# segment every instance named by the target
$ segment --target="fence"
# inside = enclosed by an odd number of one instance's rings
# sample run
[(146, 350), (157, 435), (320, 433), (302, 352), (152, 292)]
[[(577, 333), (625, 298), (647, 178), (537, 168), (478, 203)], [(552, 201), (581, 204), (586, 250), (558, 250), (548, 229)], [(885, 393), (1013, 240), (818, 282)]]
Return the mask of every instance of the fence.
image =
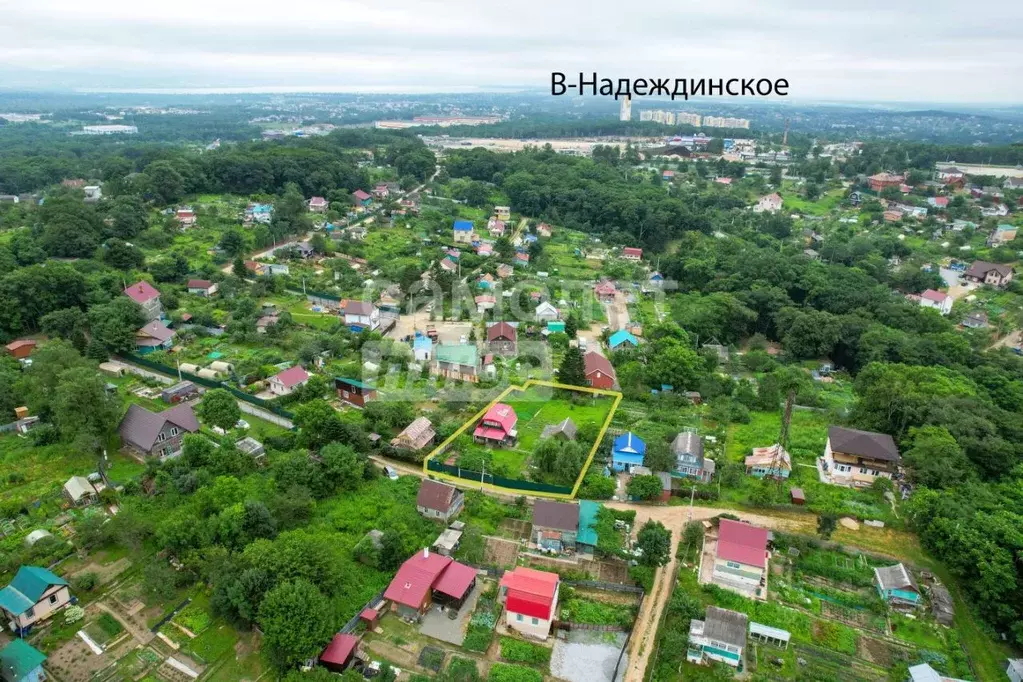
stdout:
[(557, 620), (552, 624), (555, 628), (568, 631), (577, 630), (584, 630), (606, 632), (630, 632), (632, 628), (627, 628), (615, 625), (599, 625)]
[(599, 581), (594, 581), (579, 580), (575, 581), (564, 581), (565, 584), (572, 587), (585, 587), (604, 590), (643, 595), (645, 592), (643, 588), (631, 585)]
[(360, 621), (361, 615), (366, 608), (370, 608), (381, 600), (383, 599), (384, 591), (383, 589), (373, 597), (361, 608), (359, 609), (358, 613), (349, 620), (339, 631), (340, 633), (349, 634), (354, 630)]
[(185, 379), (208, 388), (227, 390), (240, 400), (288, 419), (293, 417), (292, 413), (272, 403), (248, 394), (224, 382), (220, 382), (204, 378), (133, 354), (125, 353), (122, 357), (130, 362), (173, 377), (179, 375)]
[(470, 482), (492, 484), (505, 488), (530, 492), (554, 493), (564, 495), (571, 495), (572, 491), (571, 487), (507, 478), (483, 472), (477, 472), (429, 459), (427, 463), (427, 470), (447, 474)]

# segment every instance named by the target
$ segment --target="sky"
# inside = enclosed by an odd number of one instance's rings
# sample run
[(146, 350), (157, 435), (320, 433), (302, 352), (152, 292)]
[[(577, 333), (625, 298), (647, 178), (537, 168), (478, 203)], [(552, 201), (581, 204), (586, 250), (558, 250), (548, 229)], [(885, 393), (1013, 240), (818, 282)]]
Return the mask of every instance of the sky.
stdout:
[(889, 0), (715, 0), (623, 3), (618, 0), (521, 0), (495, 3), (482, 0), (292, 0), (288, 2), (255, 0), (0, 0), (0, 88), (62, 90), (142, 90), (445, 92), (517, 87), (550, 91), (551, 71), (596, 73), (610, 78), (787, 78), (793, 99), (993, 103), (1020, 102), (1023, 82), (1023, 2), (1018, 0), (930, 1), (926, 3), (894, 3)]

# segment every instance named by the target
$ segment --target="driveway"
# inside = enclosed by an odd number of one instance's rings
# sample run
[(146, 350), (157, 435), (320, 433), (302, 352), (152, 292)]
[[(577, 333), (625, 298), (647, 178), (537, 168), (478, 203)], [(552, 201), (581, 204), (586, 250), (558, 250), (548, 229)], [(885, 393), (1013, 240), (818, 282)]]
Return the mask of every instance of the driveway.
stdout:
[(421, 620), (420, 633), (429, 637), (443, 641), (460, 647), (464, 641), (466, 628), (482, 589), (478, 581), (475, 587), (458, 612), (457, 618), (451, 619), (448, 612), (438, 605), (434, 604)]

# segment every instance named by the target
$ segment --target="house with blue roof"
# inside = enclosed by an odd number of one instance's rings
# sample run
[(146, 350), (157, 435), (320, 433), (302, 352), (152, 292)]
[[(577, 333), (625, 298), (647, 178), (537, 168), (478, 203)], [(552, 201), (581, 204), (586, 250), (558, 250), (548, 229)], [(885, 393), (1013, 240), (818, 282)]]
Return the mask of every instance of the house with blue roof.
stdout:
[(414, 339), (413, 344), (414, 358), (416, 362), (429, 362), (433, 354), (433, 341), (427, 336), (421, 334), (417, 334)]
[(47, 657), (22, 639), (15, 639), (0, 650), (0, 679), (4, 682), (42, 682), (47, 679), (42, 666)]
[(612, 351), (617, 350), (625, 344), (630, 344), (633, 348), (638, 347), (639, 343), (637, 338), (630, 332), (626, 330), (620, 330), (609, 336), (608, 345)]
[(613, 441), (612, 452), (612, 468), (619, 472), (631, 472), (632, 467), (643, 466), (646, 448), (645, 442), (630, 431), (619, 436)]
[(473, 222), (469, 220), (460, 219), (453, 222), (453, 239), (455, 243), (462, 243), (471, 244), (473, 240), (474, 226)]
[(33, 566), (21, 566), (9, 585), (0, 590), (0, 614), (6, 619), (11, 630), (19, 634), (24, 634), (35, 624), (46, 619), (72, 601), (67, 582), (47, 569)]

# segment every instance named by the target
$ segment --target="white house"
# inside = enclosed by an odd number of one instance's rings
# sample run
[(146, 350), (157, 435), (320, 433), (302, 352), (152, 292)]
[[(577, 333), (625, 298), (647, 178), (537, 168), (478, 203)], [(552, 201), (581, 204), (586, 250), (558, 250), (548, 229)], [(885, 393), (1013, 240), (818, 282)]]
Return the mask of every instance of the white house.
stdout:
[(291, 394), (294, 390), (304, 385), (308, 382), (310, 375), (298, 364), (275, 375), (268, 380), (269, 391), (276, 396), (282, 396)]
[(500, 599), (505, 605), (506, 626), (532, 638), (546, 640), (549, 636), (552, 623), (557, 613), (559, 585), (559, 576), (554, 573), (518, 566), (514, 570), (506, 572), (500, 581)]
[(952, 297), (945, 293), (931, 289), (928, 289), (921, 294), (919, 304), (922, 307), (938, 310), (941, 315), (948, 315), (951, 311), (954, 300)]
[(341, 309), (344, 315), (345, 323), (352, 331), (375, 331), (380, 325), (380, 316), (379, 309), (371, 303), (363, 301), (348, 300), (342, 303)]
[(549, 302), (543, 301), (535, 308), (535, 320), (538, 322), (542, 322), (558, 320), (560, 318), (560, 314), (557, 308)]

